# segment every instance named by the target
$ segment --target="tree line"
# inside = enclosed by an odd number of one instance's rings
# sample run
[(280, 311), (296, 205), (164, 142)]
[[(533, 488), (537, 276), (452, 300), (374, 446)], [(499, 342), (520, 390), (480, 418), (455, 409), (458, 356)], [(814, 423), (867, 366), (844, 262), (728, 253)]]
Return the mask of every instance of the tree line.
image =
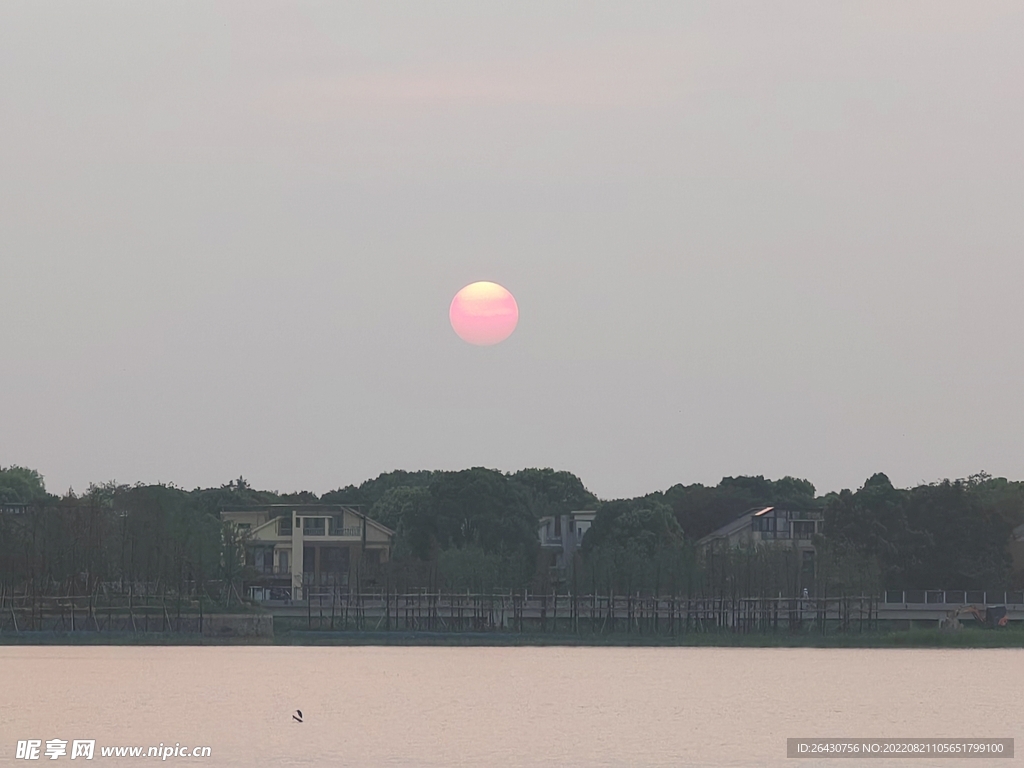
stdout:
[[(434, 589), (482, 592), (530, 589), (622, 594), (790, 596), (809, 585), (817, 594), (875, 594), (884, 589), (1018, 589), (1024, 586), (1024, 572), (1012, 560), (1013, 530), (1024, 523), (1024, 483), (984, 475), (896, 489), (884, 474), (872, 475), (859, 489), (819, 495), (809, 481), (795, 478), (725, 477), (716, 486), (680, 485), (631, 499), (600, 500), (571, 472), (532, 468), (510, 473), (481, 468), (453, 471), (395, 471), (323, 494), (256, 490), (241, 477), (218, 487), (186, 490), (170, 485), (93, 484), (82, 494), (50, 495), (38, 471), (15, 466), (0, 470), (0, 587), (53, 594), (89, 593), (99, 585), (155, 584), (175, 594), (227, 593), (246, 576), (243, 537), (220, 520), (219, 511), (227, 506), (285, 503), (358, 504), (370, 516), (396, 532), (391, 561), (366, 582), (398, 589)], [(707, 553), (697, 542), (748, 510), (763, 505), (819, 513), (824, 520), (823, 535), (816, 537), (813, 575), (790, 547), (755, 547)], [(539, 549), (538, 524), (542, 517), (589, 509), (598, 512), (567, 579), (560, 581)]]

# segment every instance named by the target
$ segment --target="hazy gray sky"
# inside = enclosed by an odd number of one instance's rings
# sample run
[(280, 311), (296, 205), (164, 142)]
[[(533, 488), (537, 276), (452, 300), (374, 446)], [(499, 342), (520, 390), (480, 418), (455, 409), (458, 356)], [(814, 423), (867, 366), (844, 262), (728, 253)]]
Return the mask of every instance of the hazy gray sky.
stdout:
[[(324, 491), (393, 469), (550, 466), (576, 472), (600, 496), (628, 495), (735, 474), (806, 476), (822, 491), (856, 486), (877, 470), (903, 485), (983, 470), (1024, 479), (1024, 214), (1024, 2), (668, 3), (191, 3), (166, 2), (0, 4), (0, 463), (38, 467), (54, 492), (104, 480), (220, 484), (242, 474), (259, 487)], [(509, 340), (494, 348), (469, 347), (448, 327), (447, 306), (459, 287), (483, 279), (501, 282), (518, 298), (521, 324)]]

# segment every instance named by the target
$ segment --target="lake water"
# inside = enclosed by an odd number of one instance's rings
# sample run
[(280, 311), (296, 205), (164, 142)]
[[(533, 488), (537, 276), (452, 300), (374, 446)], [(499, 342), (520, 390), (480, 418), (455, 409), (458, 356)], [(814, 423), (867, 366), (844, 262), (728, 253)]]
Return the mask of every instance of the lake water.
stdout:
[[(1024, 750), (1024, 650), (902, 650), (650, 648), (172, 647), (6, 647), (0, 647), (0, 764), (66, 764), (14, 760), (17, 740), (96, 739), (95, 764), (133, 764), (139, 760), (100, 757), (100, 745), (210, 745), (211, 759), (168, 758), (167, 763), (235, 766), (804, 766), (838, 762), (786, 759), (786, 737), (1014, 737)], [(944, 760), (939, 765), (1012, 765), (1015, 760)], [(928, 765), (930, 760), (871, 760), (869, 765)], [(296, 709), (304, 713), (301, 725), (292, 719)]]

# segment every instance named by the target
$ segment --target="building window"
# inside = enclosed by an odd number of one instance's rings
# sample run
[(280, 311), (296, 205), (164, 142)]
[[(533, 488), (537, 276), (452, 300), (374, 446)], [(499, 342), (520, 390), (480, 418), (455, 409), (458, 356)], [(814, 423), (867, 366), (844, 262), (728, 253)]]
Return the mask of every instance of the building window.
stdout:
[(815, 525), (814, 521), (804, 520), (793, 521), (793, 537), (797, 539), (808, 539), (812, 538), (815, 532)]
[(274, 550), (271, 548), (259, 548), (255, 550), (255, 561), (254, 566), (260, 573), (269, 574), (273, 573), (273, 554)]
[(284, 536), (292, 536), (292, 521), (290, 517), (282, 517), (279, 521), (279, 535)]
[(251, 523), (238, 523), (237, 526), (238, 530), (243, 531), (247, 531), (251, 529)]
[(324, 536), (326, 527), (325, 524), (325, 518), (319, 517), (307, 517), (303, 519), (303, 536)]

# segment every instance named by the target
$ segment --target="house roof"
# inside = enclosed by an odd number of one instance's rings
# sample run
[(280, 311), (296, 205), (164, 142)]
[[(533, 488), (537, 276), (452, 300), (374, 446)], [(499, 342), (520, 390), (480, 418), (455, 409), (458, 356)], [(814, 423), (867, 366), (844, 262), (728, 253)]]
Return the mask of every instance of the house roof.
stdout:
[(360, 504), (315, 504), (299, 503), (295, 504), (281, 503), (271, 504), (233, 505), (221, 506), (219, 512), (249, 512), (262, 511), (282, 513), (295, 511), (301, 513), (328, 513), (332, 511), (338, 511), (349, 510), (357, 513), (364, 506)]
[(337, 504), (269, 504), (265, 505), (227, 506), (220, 508), (222, 517), (225, 512), (232, 513), (257, 512), (269, 512), (269, 519), (255, 528), (253, 532), (259, 531), (276, 522), (277, 518), (294, 511), (303, 516), (327, 516), (332, 513), (347, 512), (363, 519), (366, 523), (391, 536), (395, 536), (395, 531), (391, 529), (360, 511), (361, 505)]
[(743, 513), (733, 520), (700, 539), (697, 543), (701, 545), (717, 539), (726, 537), (740, 530), (754, 517), (759, 517), (765, 515), (775, 507), (760, 507), (751, 509)]

